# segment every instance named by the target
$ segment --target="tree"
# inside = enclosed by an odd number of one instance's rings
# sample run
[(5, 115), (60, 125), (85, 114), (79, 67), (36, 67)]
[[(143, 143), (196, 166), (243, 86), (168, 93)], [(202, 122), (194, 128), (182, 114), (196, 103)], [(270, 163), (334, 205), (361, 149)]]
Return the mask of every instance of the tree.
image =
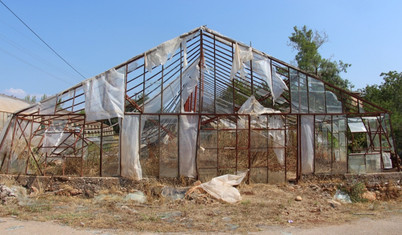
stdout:
[(37, 96), (33, 96), (31, 97), (30, 95), (26, 95), (24, 98), (24, 100), (28, 102), (28, 103), (35, 104), (37, 102), (36, 97)]
[(316, 31), (309, 29), (304, 25), (302, 29), (298, 29), (297, 26), (294, 26), (294, 31), (289, 38), (289, 46), (293, 47), (297, 52), (295, 59), (299, 68), (308, 72), (313, 73), (317, 75), (322, 79), (332, 84), (345, 89), (350, 89), (354, 87), (347, 79), (343, 79), (340, 75), (342, 72), (347, 73), (347, 68), (352, 65), (345, 63), (340, 60), (338, 62), (323, 58), (317, 50), (329, 39), (325, 33), (321, 34)]
[(380, 74), (384, 81), (381, 85), (367, 85), (362, 91), (362, 96), (366, 99), (392, 112), (391, 120), (393, 127), (393, 132), (395, 136), (395, 140), (398, 153), (402, 156), (402, 72), (392, 71), (388, 71), (390, 72)]

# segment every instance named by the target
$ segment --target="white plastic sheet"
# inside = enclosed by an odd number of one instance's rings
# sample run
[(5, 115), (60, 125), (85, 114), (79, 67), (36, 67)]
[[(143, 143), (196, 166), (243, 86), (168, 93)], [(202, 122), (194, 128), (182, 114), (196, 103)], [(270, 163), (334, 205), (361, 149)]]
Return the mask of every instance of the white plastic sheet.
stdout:
[(86, 121), (93, 121), (113, 118), (114, 117), (124, 117), (124, 101), (125, 87), (124, 74), (119, 73), (114, 69), (110, 70), (83, 82), (83, 86), (85, 97), (85, 105)]
[(49, 154), (51, 153), (64, 142), (66, 141), (66, 140), (69, 136), (69, 134), (64, 133), (64, 129), (66, 128), (67, 122), (66, 120), (54, 120), (52, 124), (47, 128), (44, 134), (43, 144), (42, 147), (44, 147), (40, 150), (44, 153), (48, 153)]
[(271, 108), (267, 108), (260, 104), (253, 95), (249, 97), (240, 108), (238, 111), (239, 114), (253, 114), (257, 115), (269, 113), (280, 113), (280, 111), (275, 110)]
[(272, 78), (272, 91), (273, 101), (277, 100), (281, 95), (284, 91), (284, 90), (288, 90), (288, 88), (285, 82), (283, 81), (282, 76), (275, 72), (274, 71)]
[(382, 155), (384, 168), (387, 169), (391, 169), (392, 167), (391, 155), (390, 152), (383, 152)]
[(179, 130), (180, 142), (179, 146), (180, 166), (180, 176), (192, 177), (192, 178), (196, 177), (196, 154), (198, 126), (198, 122), (199, 118), (198, 115), (181, 115), (179, 123)]
[(139, 156), (140, 127), (140, 121), (139, 123), (140, 116), (136, 115), (127, 115), (123, 120), (122, 126), (121, 141), (121, 176), (136, 180), (142, 180), (142, 171)]
[(56, 105), (57, 101), (57, 97), (56, 96), (52, 98), (50, 98), (44, 101), (39, 103), (39, 114), (42, 115), (50, 115), (55, 113)]
[[(197, 59), (183, 72), (182, 77), (182, 89), (180, 89), (180, 76), (178, 76), (168, 85), (163, 89), (163, 102), (162, 104), (164, 108), (171, 100), (175, 100), (181, 93), (182, 103), (181, 109), (184, 113), (183, 107), (184, 109), (184, 104), (188, 97), (194, 90), (195, 87), (198, 83), (200, 71), (198, 64), (200, 59)], [(160, 94), (157, 95), (146, 101), (144, 107), (144, 113), (156, 113), (160, 111), (161, 107), (161, 101)], [(179, 91), (183, 90), (183, 92)]]
[(229, 203), (234, 203), (239, 201), (242, 199), (240, 193), (237, 189), (232, 187), (240, 184), (247, 174), (247, 172), (243, 172), (236, 175), (229, 174), (216, 177), (209, 181), (200, 185), (205, 191), (217, 199), (222, 200)]
[[(273, 138), (273, 143), (274, 151), (277, 157), (278, 162), (283, 166), (285, 161), (285, 153), (284, 149), (285, 145), (285, 130), (272, 130), (274, 131), (269, 131), (270, 136), (274, 137)], [(281, 116), (272, 116), (268, 121), (268, 125), (270, 129), (284, 129), (284, 123)]]
[(241, 71), (241, 76), (243, 79), (245, 78), (244, 65), (243, 63), (249, 61), (253, 59), (252, 47), (251, 49), (251, 47), (245, 48), (244, 48), (236, 43), (235, 45), (235, 49), (230, 78), (233, 79), (239, 70)]
[(173, 56), (175, 51), (179, 48), (182, 41), (182, 39), (178, 37), (173, 39), (172, 39), (163, 43), (156, 47), (157, 48), (148, 54), (145, 54), (145, 66), (148, 71), (148, 72), (152, 72), (153, 67), (165, 64), (169, 57), (170, 55), (170, 59)]
[(314, 155), (314, 116), (309, 116), (305, 115), (301, 117), (301, 151), (302, 173), (304, 174), (313, 173)]

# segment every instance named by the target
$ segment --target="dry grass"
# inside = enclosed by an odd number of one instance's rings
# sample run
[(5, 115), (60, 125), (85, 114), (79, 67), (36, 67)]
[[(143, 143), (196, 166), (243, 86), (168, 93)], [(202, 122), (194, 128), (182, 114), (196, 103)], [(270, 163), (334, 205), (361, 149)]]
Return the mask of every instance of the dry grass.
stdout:
[[(330, 224), (337, 224), (349, 221), (363, 216), (380, 217), (402, 212), (401, 199), (349, 204), (332, 207), (329, 202), (336, 189), (336, 182), (331, 182), (328, 186), (315, 188), (308, 184), (294, 185), (241, 184), (238, 188), (242, 195), (243, 200), (235, 204), (229, 204), (210, 199), (201, 201), (196, 198), (171, 201), (156, 194), (154, 189), (164, 187), (161, 183), (153, 179), (135, 188), (128, 188), (124, 191), (118, 187), (111, 187), (98, 191), (94, 199), (87, 199), (80, 196), (56, 196), (52, 193), (42, 193), (35, 196), (30, 196), (28, 202), (22, 205), (0, 205), (0, 216), (8, 216), (12, 215), (24, 220), (55, 221), (75, 227), (80, 227), (102, 229), (113, 229), (137, 231), (166, 232), (213, 232), (230, 231), (232, 225), (238, 226), (236, 232), (249, 232), (258, 231), (272, 225), (308, 227)], [(144, 204), (124, 200), (126, 193), (137, 189), (142, 191), (147, 195), (148, 201)], [(300, 202), (294, 200), (299, 194), (304, 199)], [(65, 184), (64, 189), (70, 190), (69, 186)], [(288, 224), (288, 220), (293, 220), (292, 224)]]

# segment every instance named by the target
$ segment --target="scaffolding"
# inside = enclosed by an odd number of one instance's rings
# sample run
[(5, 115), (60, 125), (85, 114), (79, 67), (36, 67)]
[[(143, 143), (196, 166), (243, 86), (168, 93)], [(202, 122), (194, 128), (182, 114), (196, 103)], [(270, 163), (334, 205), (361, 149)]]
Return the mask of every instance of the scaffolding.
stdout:
[(98, 176), (122, 176), (138, 180), (144, 177), (171, 178), (188, 177), (206, 180), (219, 175), (248, 171), (247, 180), (253, 182), (276, 183), (299, 179), (303, 174), (332, 174), (382, 172), (399, 166), (391, 161), (395, 148), (389, 112), (348, 91), (341, 89), (278, 59), (202, 26), (166, 42), (115, 67), (28, 108), (15, 113), (0, 135), (0, 172), (8, 174)]

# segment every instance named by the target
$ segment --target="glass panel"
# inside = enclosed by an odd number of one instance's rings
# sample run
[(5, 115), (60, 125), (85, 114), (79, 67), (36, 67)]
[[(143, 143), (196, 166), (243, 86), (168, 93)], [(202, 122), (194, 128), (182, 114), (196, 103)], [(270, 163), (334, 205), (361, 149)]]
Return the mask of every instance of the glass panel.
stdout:
[(348, 164), (349, 162), (349, 172), (351, 173), (358, 174), (366, 173), (365, 166), (364, 154), (350, 154)]

